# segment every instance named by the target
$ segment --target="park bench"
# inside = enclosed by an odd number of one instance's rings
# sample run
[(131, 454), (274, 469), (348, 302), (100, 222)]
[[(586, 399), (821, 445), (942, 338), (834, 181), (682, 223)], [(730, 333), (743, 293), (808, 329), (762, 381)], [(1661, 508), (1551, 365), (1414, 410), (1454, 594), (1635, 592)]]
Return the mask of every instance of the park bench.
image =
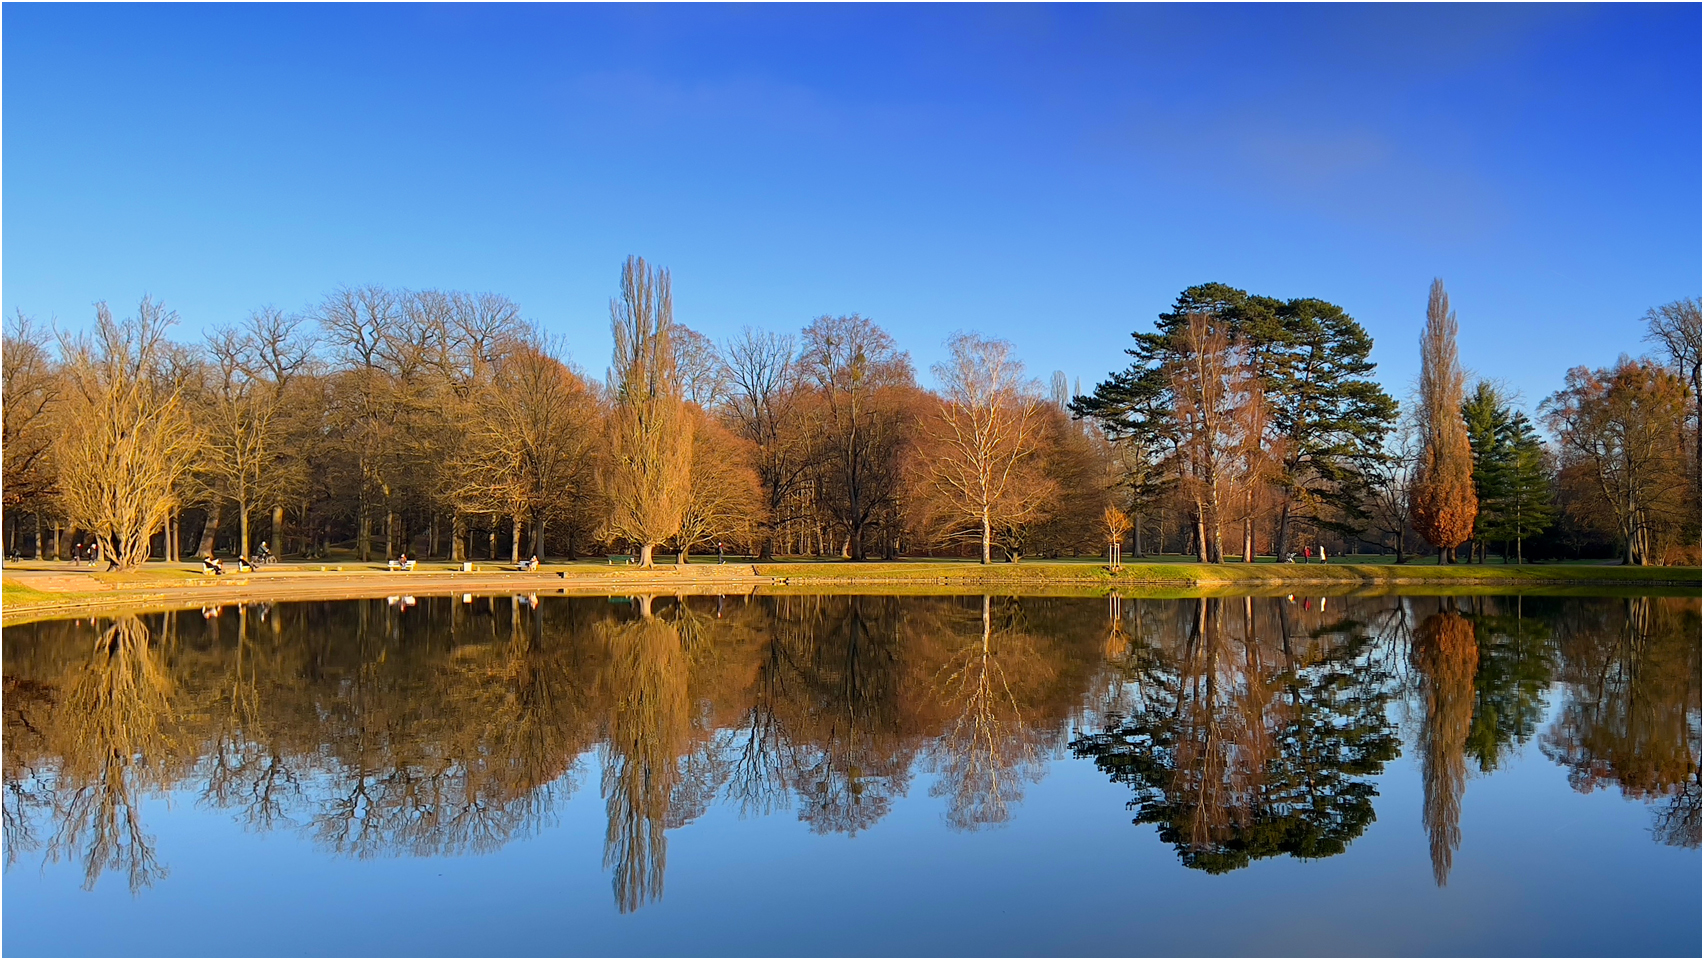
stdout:
[(516, 564), (516, 570), (520, 572), (533, 572), (537, 570), (538, 564), (536, 560), (522, 560)]
[(393, 559), (387, 562), (389, 571), (401, 571), (412, 572), (415, 568), (416, 564), (415, 560), (398, 561)]
[(633, 559), (631, 555), (616, 554), (618, 555), (608, 555), (607, 560), (609, 565), (626, 565), (631, 563)]
[(224, 574), (223, 566), (217, 561), (204, 558), (201, 560), (203, 574), (209, 574), (217, 576)]

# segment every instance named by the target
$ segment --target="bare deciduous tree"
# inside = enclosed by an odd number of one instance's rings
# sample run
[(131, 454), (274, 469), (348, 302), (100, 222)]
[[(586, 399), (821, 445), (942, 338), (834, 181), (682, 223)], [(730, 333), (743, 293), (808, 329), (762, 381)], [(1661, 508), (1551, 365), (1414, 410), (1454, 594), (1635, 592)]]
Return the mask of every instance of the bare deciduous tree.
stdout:
[(910, 439), (911, 415), (905, 404), (914, 385), (909, 357), (895, 346), (892, 337), (869, 320), (855, 315), (817, 318), (804, 330), (801, 360), (823, 403), (823, 419), (819, 435), (818, 475), (820, 504), (845, 538), (845, 554), (856, 561), (867, 558), (866, 535), (896, 511), (903, 481), (903, 453)]
[(676, 323), (671, 338), (675, 354), (675, 361), (684, 399), (708, 411), (714, 411), (727, 399), (729, 387), (729, 371), (713, 341), (703, 334)]
[(3, 368), (3, 382), (0, 386), (0, 413), (3, 417), (3, 428), (0, 432), (0, 455), (3, 459), (4, 508), (9, 512), (27, 504), (37, 504), (51, 493), (52, 477), (49, 461), (54, 435), (52, 418), (61, 387), (48, 350), (48, 334), (20, 311), (6, 329), (0, 363)]
[(293, 379), (306, 363), (312, 346), (295, 332), (299, 322), (270, 307), (252, 313), (242, 328), (221, 328), (208, 332), (206, 353), (212, 361), (196, 402), (196, 415), (203, 428), (204, 448), (201, 469), (215, 496), (225, 496), (235, 503), (239, 520), (239, 556), (250, 557), (251, 525), (255, 508), (278, 504), (298, 487), (300, 462), (286, 456), (292, 418), (289, 403)]
[(1414, 473), (1418, 463), (1416, 434), (1411, 424), (1405, 424), (1388, 442), (1383, 455), (1368, 461), (1367, 503), (1364, 509), (1366, 531), (1394, 549), (1398, 565), (1407, 562), (1407, 532), (1411, 510), (1411, 496)]
[(1044, 505), (1051, 488), (1041, 477), (1035, 458), (1041, 426), (1041, 400), (1035, 385), (1025, 379), (1010, 343), (959, 332), (948, 340), (949, 359), (933, 368), (945, 392), (935, 412), (925, 423), (925, 485), (928, 491), (928, 520), (941, 541), (970, 541), (979, 544), (981, 563), (991, 564), (995, 530), (1002, 525), (1023, 522)]
[(189, 468), (197, 447), (196, 433), (183, 404), (182, 386), (163, 375), (167, 349), (166, 332), (177, 316), (145, 296), (134, 318), (116, 322), (104, 302), (98, 305), (93, 336), (61, 337), (69, 385), (58, 437), (57, 455), (62, 501), (70, 522), (94, 531), (108, 560), (120, 569), (130, 569), (148, 558), (151, 536), (161, 529), (173, 505), (178, 480)]
[(1666, 360), (1686, 383), (1692, 394), (1692, 405), (1690, 429), (1693, 446), (1691, 477), (1694, 497), (1698, 497), (1701, 469), (1704, 465), (1704, 355), (1704, 324), (1698, 298), (1685, 298), (1649, 310), (1646, 315), (1647, 329), (1646, 339), (1661, 347)]
[(803, 417), (809, 401), (803, 386), (792, 337), (746, 329), (725, 347), (730, 386), (723, 412), (736, 434), (752, 445), (753, 461), (766, 500), (757, 550), (760, 560), (773, 556), (778, 528), (800, 517), (793, 506), (801, 501), (799, 494), (814, 470), (813, 445)]

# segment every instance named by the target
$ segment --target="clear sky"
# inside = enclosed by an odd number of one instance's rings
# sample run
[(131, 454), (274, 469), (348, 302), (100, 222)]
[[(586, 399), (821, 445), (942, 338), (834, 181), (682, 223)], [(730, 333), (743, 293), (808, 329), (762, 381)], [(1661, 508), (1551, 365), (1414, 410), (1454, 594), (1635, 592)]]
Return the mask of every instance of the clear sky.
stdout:
[(746, 325), (794, 331), (819, 314), (860, 312), (891, 330), (925, 370), (953, 329), (1011, 338), (1038, 378), (1060, 368), (1089, 386), (1126, 360), (1120, 352), (1186, 285), (1217, 280), (1276, 297), (1315, 296), (1339, 303), (1371, 330), (1386, 385), (1407, 393), (1430, 279), (1444, 277), (1461, 319), (1463, 362), (1538, 401), (1559, 386), (1565, 368), (1639, 351), (1643, 311), (1701, 290), (1700, 17), (1699, 5), (1243, 6), (219, 6), (6, 4), (3, 11), (3, 308), (83, 324), (100, 298), (127, 312), (145, 291), (181, 312), (184, 338), (268, 304), (298, 310), (341, 283), (497, 291), (513, 297), (596, 375), (608, 365), (608, 306), (623, 257), (634, 252), (673, 270), (677, 319), (720, 339)]

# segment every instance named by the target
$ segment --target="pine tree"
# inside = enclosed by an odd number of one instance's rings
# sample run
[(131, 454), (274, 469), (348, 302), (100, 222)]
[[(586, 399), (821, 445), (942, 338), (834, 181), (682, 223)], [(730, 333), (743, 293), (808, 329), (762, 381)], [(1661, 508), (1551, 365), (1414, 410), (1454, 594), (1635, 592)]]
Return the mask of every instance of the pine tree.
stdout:
[(1469, 560), (1477, 552), (1480, 562), (1484, 562), (1487, 541), (1495, 538), (1490, 534), (1504, 522), (1503, 510), (1509, 472), (1511, 412), (1491, 383), (1482, 380), (1461, 407), (1472, 455), (1472, 481), (1479, 508), (1474, 520), (1473, 544), (1469, 552)]
[(1549, 455), (1532, 424), (1523, 413), (1515, 412), (1509, 420), (1505, 431), (1504, 452), (1500, 458), (1497, 510), (1498, 521), (1485, 532), (1488, 538), (1514, 541), (1516, 563), (1523, 563), (1522, 545), (1524, 540), (1540, 534), (1550, 527), (1556, 515), (1551, 493), (1552, 475)]
[(1269, 479), (1277, 494), (1277, 525), (1274, 548), (1280, 557), (1288, 551), (1295, 526), (1349, 530), (1360, 512), (1369, 471), (1397, 414), (1397, 404), (1372, 377), (1376, 366), (1370, 359), (1373, 338), (1339, 306), (1310, 297), (1285, 300), (1256, 295), (1217, 282), (1193, 286), (1180, 293), (1171, 312), (1160, 314), (1154, 332), (1134, 332), (1133, 363), (1096, 386), (1091, 396), (1077, 395), (1069, 406), (1075, 416), (1097, 420), (1109, 436), (1136, 449), (1163, 451), (1170, 443), (1175, 404), (1167, 369), (1175, 357), (1176, 334), (1195, 316), (1211, 317), (1247, 355), (1248, 363), (1268, 403), (1267, 446), (1274, 459)]
[(1506, 402), (1491, 384), (1482, 380), (1461, 407), (1473, 458), (1473, 484), (1479, 507), (1474, 520), (1473, 536), (1480, 562), (1484, 562), (1488, 542), (1502, 542), (1505, 563), (1509, 558), (1508, 543), (1513, 542), (1518, 563), (1523, 541), (1548, 529), (1555, 513), (1551, 500), (1551, 471), (1547, 451), (1529, 419)]

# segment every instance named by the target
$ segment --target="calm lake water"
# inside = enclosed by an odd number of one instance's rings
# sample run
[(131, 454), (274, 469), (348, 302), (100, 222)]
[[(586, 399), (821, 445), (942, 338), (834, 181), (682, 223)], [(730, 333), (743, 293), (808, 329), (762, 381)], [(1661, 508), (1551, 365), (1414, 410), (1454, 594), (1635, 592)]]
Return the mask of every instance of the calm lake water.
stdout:
[(503, 596), (281, 604), (20, 626), (4, 630), (4, 950), (10, 954), (501, 954), (1700, 954), (1700, 599), (1531, 597), (1137, 600), (983, 597), (528, 598)]

